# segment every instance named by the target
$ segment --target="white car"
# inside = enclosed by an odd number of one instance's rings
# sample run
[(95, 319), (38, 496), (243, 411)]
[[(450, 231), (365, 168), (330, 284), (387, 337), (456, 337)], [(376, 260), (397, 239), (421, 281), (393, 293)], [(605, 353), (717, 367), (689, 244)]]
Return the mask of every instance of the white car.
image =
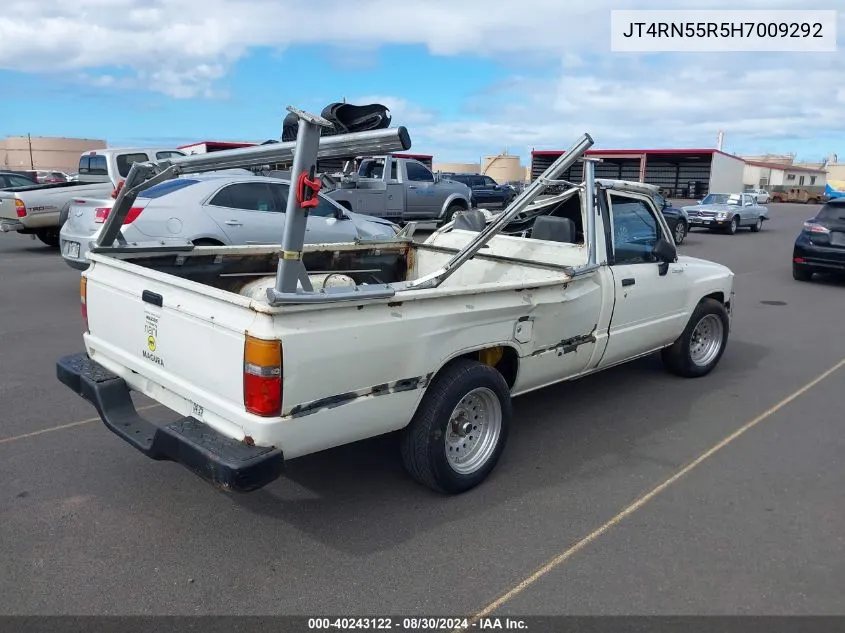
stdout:
[(758, 204), (766, 204), (770, 200), (771, 194), (767, 191), (763, 189), (758, 189), (747, 192), (754, 196)]
[[(139, 194), (121, 229), (124, 240), (134, 244), (167, 245), (171, 244), (218, 245), (281, 244), (285, 213), (290, 181), (260, 176), (241, 170), (239, 174), (222, 172), (173, 179), (153, 186)], [(332, 243), (394, 238), (400, 228), (388, 220), (349, 211), (320, 193), (320, 204), (309, 212), (306, 239), (308, 243)], [(78, 199), (69, 207), (67, 219), (60, 230), (61, 253), (67, 265), (80, 270), (88, 268), (87, 250), (98, 236), (115, 200)]]

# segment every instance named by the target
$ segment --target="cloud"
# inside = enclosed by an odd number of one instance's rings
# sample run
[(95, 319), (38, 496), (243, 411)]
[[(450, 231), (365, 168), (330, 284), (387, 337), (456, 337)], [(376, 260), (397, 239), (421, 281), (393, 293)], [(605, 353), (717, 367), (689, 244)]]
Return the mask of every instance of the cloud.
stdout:
[[(579, 4), (554, 0), (465, 0), (459, 3), (448, 0), (365, 0), (355, 3), (327, 0), (321, 4), (318, 18), (310, 18), (294, 0), (77, 0), (71, 4), (54, 0), (6, 0), (0, 20), (0, 68), (31, 71), (80, 70), (109, 66), (134, 69), (150, 88), (178, 98), (205, 94), (234, 63), (256, 47), (283, 49), (294, 44), (318, 44), (362, 50), (380, 44), (422, 44), (434, 55), (478, 54), (491, 55), (524, 54), (563, 57), (571, 66), (584, 52), (606, 52), (609, 42), (609, 9), (664, 8), (662, 0), (599, 0)], [(746, 0), (744, 8), (793, 9), (802, 3), (795, 0)], [(733, 8), (734, 0), (711, 0), (707, 3), (711, 9)], [(699, 0), (675, 0), (674, 8), (702, 8)], [(813, 3), (813, 9), (824, 3), (836, 9), (836, 0)]]
[[(258, 48), (282, 51), (299, 44), (321, 44), (330, 56), (347, 55), (349, 64), (362, 66), (372, 61), (371, 53), (383, 44), (422, 44), (432, 55), (482, 55), (506, 61), (515, 74), (466, 102), (460, 120), (444, 120), (433, 110), (407, 101), (386, 83), (384, 95), (349, 96), (351, 102), (380, 102), (390, 107), (396, 123), (410, 126), (417, 148), (449, 153), (450, 158), (471, 160), (505, 145), (522, 154), (531, 147), (565, 147), (581, 132), (590, 131), (599, 146), (649, 146), (714, 145), (718, 130), (725, 130), (728, 145), (842, 134), (845, 75), (840, 53), (761, 54), (703, 53), (656, 55), (609, 53), (610, 9), (665, 9), (665, 0), (596, 0), (580, 3), (557, 0), (402, 0), (322, 1), (317, 19), (307, 17), (300, 3), (289, 0), (80, 0), (70, 3), (54, 0), (5, 0), (0, 18), (0, 68), (39, 73), (68, 73), (90, 86), (142, 88), (178, 99), (225, 96), (218, 86), (237, 61)], [(745, 0), (743, 9), (837, 9), (842, 0)], [(674, 0), (672, 8), (734, 9), (736, 0)], [(557, 62), (557, 71), (544, 77), (517, 69), (534, 67), (527, 61)], [(839, 33), (845, 33), (845, 12), (840, 12)]]

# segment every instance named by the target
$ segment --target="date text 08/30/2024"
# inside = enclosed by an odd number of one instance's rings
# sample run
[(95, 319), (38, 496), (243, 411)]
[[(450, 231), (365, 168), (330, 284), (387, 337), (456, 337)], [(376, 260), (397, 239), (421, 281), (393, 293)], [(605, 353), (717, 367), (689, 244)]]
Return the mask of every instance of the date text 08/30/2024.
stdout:
[(519, 618), (505, 617), (484, 617), (471, 619), (464, 617), (405, 617), (401, 618), (385, 617), (341, 617), (335, 618), (308, 618), (308, 630), (386, 630), (405, 631), (446, 630), (450, 631), (461, 630), (527, 630), (528, 626), (525, 620)]

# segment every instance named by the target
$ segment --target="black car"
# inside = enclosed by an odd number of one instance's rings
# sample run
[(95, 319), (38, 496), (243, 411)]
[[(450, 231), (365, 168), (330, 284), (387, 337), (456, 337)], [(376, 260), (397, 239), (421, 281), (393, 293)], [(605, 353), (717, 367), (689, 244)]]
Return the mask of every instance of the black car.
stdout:
[(658, 208), (662, 209), (662, 212), (672, 233), (675, 242), (678, 246), (684, 241), (689, 231), (689, 224), (685, 214), (682, 210), (671, 205), (672, 204), (657, 192), (653, 197)]
[(800, 281), (810, 281), (815, 272), (825, 272), (845, 273), (845, 198), (836, 198), (828, 201), (813, 218), (805, 222), (801, 232), (796, 239), (793, 251), (793, 278)]
[(471, 189), (471, 203), (473, 207), (479, 206), (496, 205), (507, 206), (517, 195), (516, 189), (508, 184), (500, 185), (492, 178), (486, 175), (463, 173), (442, 173), (443, 178), (465, 184)]

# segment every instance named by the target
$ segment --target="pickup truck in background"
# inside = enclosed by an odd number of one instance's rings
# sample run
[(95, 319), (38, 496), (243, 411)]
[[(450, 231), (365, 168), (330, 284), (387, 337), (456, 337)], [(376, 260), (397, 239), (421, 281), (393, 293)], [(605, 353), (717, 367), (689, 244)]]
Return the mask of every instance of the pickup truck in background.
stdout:
[(478, 174), (441, 172), (441, 178), (465, 184), (471, 189), (471, 203), (473, 207), (480, 207), (492, 205), (506, 207), (516, 196), (518, 192), (514, 187), (508, 184), (499, 184), (490, 176)]
[(58, 247), (60, 242), (59, 233), (71, 202), (76, 198), (109, 198), (121, 179), (125, 178), (134, 162), (166, 159), (173, 156), (184, 156), (182, 151), (165, 148), (126, 148), (122, 149), (101, 149), (83, 153), (80, 157), (78, 180), (74, 181), (18, 187), (0, 192), (0, 232), (15, 232), (37, 238), (50, 247)]
[(323, 189), (327, 196), (353, 212), (385, 218), (398, 222), (434, 220), (442, 224), (448, 222), (457, 211), (470, 209), (472, 191), (464, 184), (443, 179), (417, 160), (386, 155), (358, 158), (358, 170), (352, 176), (342, 176), (334, 188)]
[[(303, 246), (306, 215), (297, 220), (301, 233), (294, 252), (292, 217), (280, 252), (279, 246), (205, 247), (140, 251), (123, 248), (95, 248), (80, 286), (85, 350), (57, 361), (58, 380), (93, 404), (107, 427), (139, 451), (156, 460), (173, 460), (224, 490), (257, 490), (282, 475), (285, 460), (399, 430), (402, 458), (413, 479), (437, 491), (455, 494), (477, 486), (492, 472), (514, 427), (511, 398), (559, 382), (572, 380), (659, 351), (668, 370), (685, 377), (703, 377), (715, 368), (727, 346), (735, 275), (723, 265), (677, 254), (672, 234), (649, 188), (597, 182), (592, 158), (581, 158), (594, 141), (585, 134), (498, 216), (467, 209), (419, 244), (401, 235), (392, 241)], [(137, 414), (130, 395), (134, 389), (182, 416), (171, 424), (155, 425)], [(584, 160), (584, 182), (534, 204), (548, 180), (554, 180), (579, 160)], [(134, 201), (128, 197), (110, 218), (116, 229)], [(287, 212), (297, 217), (308, 198), (297, 194)], [(180, 160), (188, 168), (193, 156)]]

